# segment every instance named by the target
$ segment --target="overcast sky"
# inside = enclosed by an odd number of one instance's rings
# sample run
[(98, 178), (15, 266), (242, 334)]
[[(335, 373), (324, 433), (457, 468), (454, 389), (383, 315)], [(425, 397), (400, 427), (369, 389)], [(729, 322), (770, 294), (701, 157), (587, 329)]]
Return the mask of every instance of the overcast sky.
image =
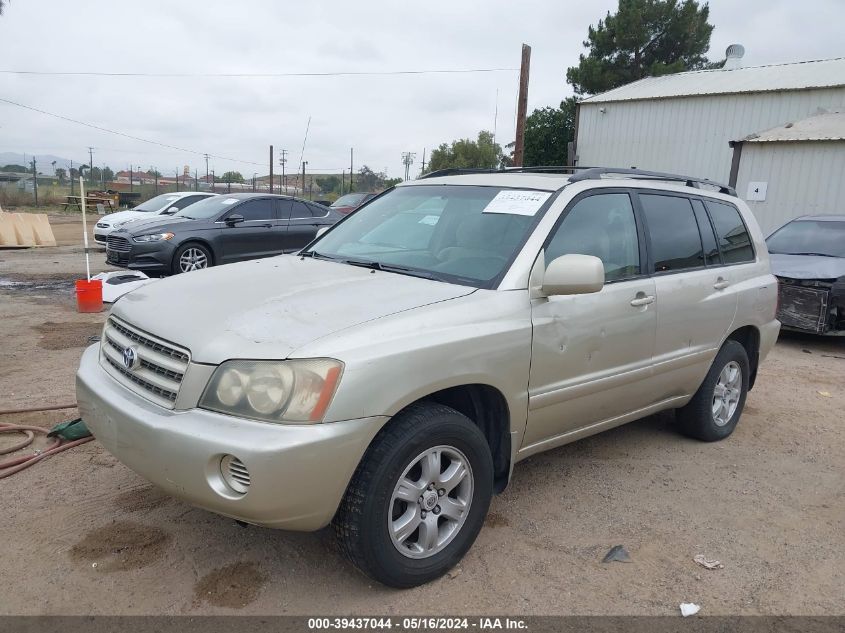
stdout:
[[(249, 0), (230, 2), (148, 0), (144, 2), (28, 0), (9, 0), (0, 22), (0, 70), (178, 73), (279, 73), (491, 68), (517, 68), (522, 41), (533, 46), (528, 110), (558, 103), (572, 91), (565, 81), (565, 69), (576, 63), (587, 28), (616, 6), (616, 0), (461, 0), (417, 2), (373, 1), (369, 2)], [(217, 174), (233, 168), (248, 177), (267, 173), (268, 145), (289, 149), (289, 171), (299, 160), (308, 117), (312, 116), (304, 159), (317, 171), (337, 171), (349, 165), (349, 148), (354, 146), (356, 170), (363, 163), (394, 176), (402, 174), (401, 152), (417, 152), (412, 174), (417, 174), (424, 150), (459, 137), (474, 137), (480, 129), (493, 129), (498, 89), (498, 139), (503, 145), (513, 140), (518, 72), (292, 78), (151, 78), (31, 76), (0, 74), (0, 98), (199, 153), (179, 152), (90, 129), (0, 102), (0, 150), (55, 155), (87, 162), (87, 146), (94, 145), (94, 163), (120, 170), (132, 164), (172, 173), (186, 165), (205, 173), (204, 152), (246, 161), (210, 160)], [(709, 57), (720, 60), (728, 43), (739, 42), (746, 47), (746, 66), (845, 56), (842, 34), (845, 6), (842, 0), (711, 0), (711, 22), (715, 25)]]

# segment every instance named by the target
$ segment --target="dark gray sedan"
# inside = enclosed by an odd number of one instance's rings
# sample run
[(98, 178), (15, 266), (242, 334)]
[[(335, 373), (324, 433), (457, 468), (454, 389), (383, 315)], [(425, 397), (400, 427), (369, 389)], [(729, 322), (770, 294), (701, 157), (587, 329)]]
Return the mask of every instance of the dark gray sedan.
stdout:
[(826, 335), (845, 336), (845, 215), (818, 215), (800, 217), (788, 223), (773, 233), (767, 240), (773, 274), (779, 279), (779, 305), (777, 318), (781, 321), (784, 328)]
[(153, 274), (174, 274), (239, 261), (295, 252), (313, 240), (320, 228), (330, 226), (340, 219), (341, 215), (321, 205), (286, 196), (247, 193), (218, 196), (201, 201), (171, 216), (137, 221), (108, 235), (106, 259), (109, 264)]

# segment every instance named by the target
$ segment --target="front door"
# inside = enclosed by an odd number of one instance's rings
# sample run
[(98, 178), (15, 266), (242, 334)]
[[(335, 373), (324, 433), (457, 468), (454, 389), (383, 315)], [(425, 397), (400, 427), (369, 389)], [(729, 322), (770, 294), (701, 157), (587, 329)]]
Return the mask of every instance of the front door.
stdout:
[(652, 404), (648, 390), (643, 388), (649, 377), (656, 331), (655, 282), (646, 275), (645, 257), (640, 238), (640, 232), (629, 192), (599, 190), (576, 198), (567, 208), (546, 243), (544, 255), (546, 265), (561, 255), (574, 253), (592, 255), (601, 258), (605, 271), (605, 286), (599, 293), (532, 299), (533, 342), (529, 386), (529, 414), (522, 448), (556, 440), (563, 435), (594, 424), (605, 422)]
[(221, 250), (221, 263), (226, 263), (269, 256), (278, 253), (281, 240), (277, 226), (276, 201), (273, 197), (248, 200), (232, 209), (226, 216), (239, 215), (245, 219), (237, 224), (229, 225), (224, 222), (220, 236)]

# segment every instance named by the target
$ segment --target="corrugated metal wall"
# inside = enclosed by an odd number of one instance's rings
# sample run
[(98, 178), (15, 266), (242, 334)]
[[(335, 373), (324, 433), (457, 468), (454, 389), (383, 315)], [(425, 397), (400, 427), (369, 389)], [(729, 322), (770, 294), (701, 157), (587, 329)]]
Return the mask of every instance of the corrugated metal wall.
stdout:
[(820, 108), (845, 107), (845, 88), (835, 88), (763, 93), (723, 95), (606, 103), (585, 103), (580, 106), (577, 146), (578, 165), (630, 167), (680, 173), (728, 183), (732, 154), (729, 141), (742, 139), (750, 134), (812, 115)]
[(767, 182), (766, 201), (747, 201), (766, 235), (792, 218), (808, 214), (845, 213), (845, 141), (809, 141), (805, 142), (781, 142), (747, 143), (743, 145), (736, 187), (739, 196), (745, 200), (749, 182)]

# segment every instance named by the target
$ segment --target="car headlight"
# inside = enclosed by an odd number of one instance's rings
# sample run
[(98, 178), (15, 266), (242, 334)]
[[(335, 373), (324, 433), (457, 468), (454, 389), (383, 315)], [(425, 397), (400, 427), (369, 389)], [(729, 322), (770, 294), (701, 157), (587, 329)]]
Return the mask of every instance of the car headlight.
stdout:
[(121, 221), (115, 222), (113, 226), (116, 228), (119, 227), (123, 226), (131, 221), (132, 220), (124, 220), (126, 221)]
[(133, 238), (135, 242), (153, 242), (170, 240), (174, 237), (174, 233), (170, 232), (164, 232), (166, 233), (150, 234), (140, 235)]
[(259, 361), (237, 360), (225, 362), (216, 369), (199, 402), (201, 408), (235, 416), (277, 423), (312, 423), (321, 422), (335, 392), (343, 367), (341, 362), (330, 359), (309, 359), (284, 361)]

